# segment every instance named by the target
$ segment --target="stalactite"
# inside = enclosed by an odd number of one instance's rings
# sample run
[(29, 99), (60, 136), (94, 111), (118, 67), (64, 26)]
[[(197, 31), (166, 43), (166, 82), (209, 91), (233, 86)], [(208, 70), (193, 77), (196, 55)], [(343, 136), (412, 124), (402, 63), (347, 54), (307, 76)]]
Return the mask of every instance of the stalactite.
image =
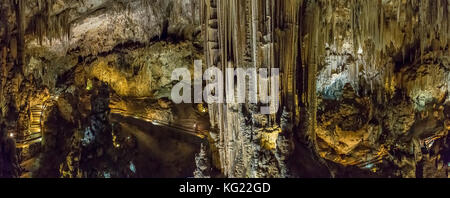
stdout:
[(16, 19), (17, 31), (17, 35), (15, 41), (16, 41), (16, 45), (14, 47), (13, 52), (16, 53), (17, 57), (17, 61), (18, 69), (19, 67), (22, 71), (22, 67), (24, 63), (24, 57), (25, 37), (24, 39), (25, 33), (24, 26), (25, 26), (24, 22), (25, 18), (24, 13), (25, 15), (25, 5), (23, 1), (24, 0), (18, 0), (13, 2), (13, 6), (15, 9)]
[(70, 38), (71, 27), (70, 16), (70, 9), (67, 9), (59, 13), (54, 13), (52, 9), (53, 5), (55, 4), (55, 0), (39, 0), (35, 3), (38, 5), (39, 10), (32, 18), (27, 27), (27, 31), (33, 34), (37, 38), (39, 43), (42, 43), (46, 38), (50, 43), (54, 39), (62, 39), (63, 37)]
[[(239, 0), (207, 0), (202, 3), (203, 28), (204, 32), (206, 61), (208, 67), (215, 66), (223, 70), (227, 68), (279, 68), (285, 74), (280, 78), (281, 84), (281, 104), (286, 105), (290, 112), (295, 111), (296, 81), (297, 57), (299, 37), (299, 13), (302, 2), (293, 0), (279, 2), (271, 1), (247, 0), (243, 1)], [(268, 174), (263, 171), (266, 166), (267, 161), (261, 158), (260, 154), (264, 148), (260, 144), (260, 139), (265, 130), (271, 128), (279, 128), (277, 114), (267, 115), (260, 115), (258, 106), (254, 104), (210, 104), (211, 125), (219, 131), (219, 139), (218, 146), (220, 155), (222, 170), (228, 177), (249, 176), (258, 177)], [(275, 151), (263, 151), (269, 153), (275, 161)], [(241, 171), (236, 168), (241, 168), (247, 171)]]
[[(390, 19), (385, 18), (393, 15), (386, 15), (385, 8), (389, 2), (368, 0), (358, 1), (354, 0), (350, 6), (351, 12), (350, 16), (353, 45), (353, 54), (357, 58), (356, 63), (357, 67), (362, 64), (363, 68), (357, 72), (363, 74), (363, 79), (370, 85), (370, 89), (374, 91), (376, 95), (385, 95), (377, 92), (386, 92), (383, 88), (391, 87), (392, 70), (393, 65), (386, 62), (386, 48), (392, 46), (401, 53), (404, 60), (410, 47), (418, 41), (419, 44), (416, 57), (412, 56), (410, 62), (419, 61), (423, 61), (424, 55), (433, 51), (435, 60), (443, 50), (444, 52), (448, 46), (448, 38), (449, 32), (448, 21), (448, 1), (444, 0), (433, 1), (429, 0), (422, 1), (408, 0), (395, 2), (396, 10), (395, 24), (390, 17)], [(364, 51), (365, 57), (358, 58), (358, 51)], [(374, 47), (370, 47), (373, 43)]]
[[(448, 35), (450, 34), (448, 26), (448, 10), (449, 5), (447, 0), (436, 0), (438, 1), (428, 0), (420, 1), (416, 2), (415, 0), (399, 1), (397, 7), (397, 24), (386, 27), (386, 21), (383, 8), (383, 1), (378, 1), (367, 0), (365, 1), (353, 1), (352, 10), (352, 29), (356, 38), (354, 44), (355, 49), (363, 44), (362, 38), (372, 39), (376, 46), (375, 48), (377, 52), (383, 52), (386, 46), (392, 42), (396, 46), (406, 47), (416, 41), (420, 41), (420, 57), (426, 54), (427, 50), (434, 50), (429, 48), (434, 40), (440, 40), (439, 44), (433, 49), (437, 50), (445, 49), (448, 44)], [(413, 11), (418, 9), (418, 13)], [(405, 19), (401, 18), (404, 14)], [(373, 10), (379, 10), (375, 13)], [(404, 32), (401, 28), (405, 28)]]
[(447, 100), (450, 101), (450, 71), (447, 75), (446, 84), (447, 82)]
[[(307, 78), (303, 81), (307, 83), (306, 98), (306, 117), (304, 121), (306, 128), (306, 136), (309, 140), (314, 153), (317, 153), (318, 149), (316, 139), (316, 132), (315, 132), (317, 120), (316, 118), (317, 110), (317, 102), (316, 79), (316, 75), (318, 70), (318, 66), (321, 62), (321, 59), (325, 54), (322, 49), (325, 49), (325, 42), (324, 38), (320, 33), (321, 26), (323, 25), (319, 19), (321, 18), (320, 5), (320, 1), (313, 1), (308, 4), (306, 8), (305, 19), (308, 22), (305, 27), (306, 40), (303, 41), (305, 45), (305, 58), (303, 64), (306, 65), (307, 71)], [(332, 70), (336, 70), (338, 66), (336, 61), (335, 64), (331, 66)]]

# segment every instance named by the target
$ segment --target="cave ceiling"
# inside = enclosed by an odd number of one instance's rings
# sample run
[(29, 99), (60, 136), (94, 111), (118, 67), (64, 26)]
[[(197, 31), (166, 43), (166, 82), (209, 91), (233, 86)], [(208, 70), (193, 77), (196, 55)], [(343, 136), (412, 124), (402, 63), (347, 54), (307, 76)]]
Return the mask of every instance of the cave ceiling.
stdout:
[[(259, 178), (290, 177), (449, 177), (450, 155), (450, 2), (446, 0), (291, 0), (276, 1), (248, 0), (5, 0), (0, 2), (0, 142), (8, 148), (0, 150), (0, 177), (254, 177)], [(225, 100), (218, 102), (179, 103), (174, 97), (174, 89), (185, 84), (173, 74), (181, 69), (188, 72), (187, 79), (189, 96), (197, 97), (197, 81), (203, 89), (208, 83), (222, 81), (227, 85), (223, 91), (216, 88), (212, 93)], [(229, 68), (238, 69), (235, 75), (251, 83), (243, 88), (255, 87), (259, 91), (243, 93), (249, 98), (253, 95), (262, 101), (228, 102), (228, 83), (235, 79), (224, 75)], [(259, 72), (265, 70), (277, 77), (264, 81), (247, 75), (252, 68)], [(224, 72), (222, 77), (209, 78), (197, 74), (211, 68)], [(233, 98), (239, 98), (240, 91), (234, 92)], [(272, 102), (265, 104), (264, 97)]]

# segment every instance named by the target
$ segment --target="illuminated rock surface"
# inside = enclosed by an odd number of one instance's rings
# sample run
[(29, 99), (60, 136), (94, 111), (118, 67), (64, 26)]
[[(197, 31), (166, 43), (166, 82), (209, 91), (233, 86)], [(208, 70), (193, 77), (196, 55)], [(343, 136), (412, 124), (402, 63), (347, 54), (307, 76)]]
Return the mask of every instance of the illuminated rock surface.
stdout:
[[(450, 2), (446, 0), (290, 0), (278, 1), (228, 0), (18, 0), (0, 2), (0, 120), (5, 126), (0, 129), (0, 177), (315, 177), (448, 177), (450, 114)], [(280, 68), (278, 111), (270, 115), (260, 114), (261, 104), (175, 104), (171, 99), (171, 89), (177, 82), (171, 80), (172, 70), (185, 67), (193, 74), (195, 60), (202, 60), (204, 68)]]

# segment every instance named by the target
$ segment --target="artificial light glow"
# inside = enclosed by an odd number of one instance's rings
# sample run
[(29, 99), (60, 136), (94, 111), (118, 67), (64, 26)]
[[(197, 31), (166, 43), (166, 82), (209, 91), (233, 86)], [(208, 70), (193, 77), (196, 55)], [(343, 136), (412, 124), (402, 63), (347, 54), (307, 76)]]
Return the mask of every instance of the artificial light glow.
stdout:
[(363, 52), (363, 50), (360, 46), (357, 53), (360, 54), (364, 53)]
[(12, 138), (15, 136), (13, 135), (15, 134), (11, 133), (8, 135)]

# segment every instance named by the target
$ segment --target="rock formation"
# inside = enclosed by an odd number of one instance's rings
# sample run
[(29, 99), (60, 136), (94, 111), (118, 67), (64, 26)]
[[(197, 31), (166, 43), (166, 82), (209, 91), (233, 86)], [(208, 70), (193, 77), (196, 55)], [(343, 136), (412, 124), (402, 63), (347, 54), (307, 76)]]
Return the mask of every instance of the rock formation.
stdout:
[[(5, 124), (0, 130), (0, 177), (265, 177), (448, 177), (450, 157), (449, 137), (450, 123), (450, 2), (446, 0), (287, 0), (279, 1), (245, 0), (16, 0), (0, 2), (0, 122)], [(246, 92), (247, 99), (244, 103), (178, 104), (172, 100), (171, 89), (179, 82), (172, 79), (172, 72), (178, 68), (185, 68), (193, 74), (197, 72), (194, 65), (200, 62), (203, 71), (216, 67), (222, 71), (239, 68), (248, 73), (238, 73), (258, 92)], [(251, 68), (263, 69), (276, 78), (251, 77), (248, 72)], [(250, 97), (277, 100), (268, 106), (263, 101), (251, 103)], [(206, 84), (216, 80), (196, 79), (194, 74), (189, 80)], [(234, 82), (234, 78), (222, 78), (223, 84)], [(239, 97), (225, 89), (223, 100), (228, 95)], [(261, 113), (261, 107), (272, 112), (268, 114)]]

